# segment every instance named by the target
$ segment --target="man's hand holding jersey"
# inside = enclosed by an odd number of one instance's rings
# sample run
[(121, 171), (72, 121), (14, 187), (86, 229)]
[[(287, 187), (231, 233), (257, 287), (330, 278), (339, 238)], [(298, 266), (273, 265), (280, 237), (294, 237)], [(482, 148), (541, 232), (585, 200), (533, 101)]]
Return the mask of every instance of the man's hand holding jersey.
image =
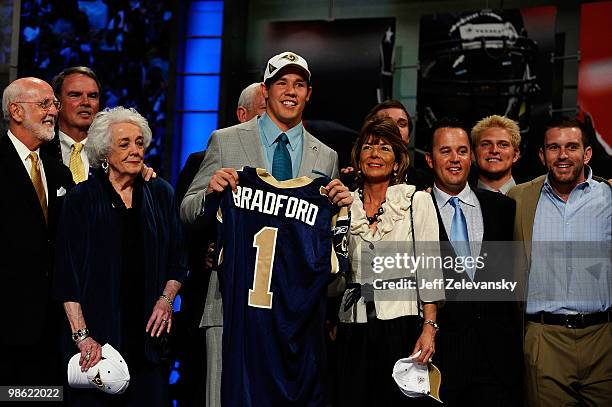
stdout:
[[(234, 191), (236, 191), (236, 186), (239, 182), (238, 172), (233, 168), (221, 168), (214, 173), (210, 180), (206, 193), (207, 194), (214, 192), (222, 192), (229, 186)], [(335, 205), (342, 207), (351, 205), (353, 200), (352, 195), (347, 187), (338, 179), (333, 179), (326, 187), (330, 201)]]
[(229, 186), (231, 187), (232, 191), (236, 191), (236, 185), (239, 183), (237, 171), (233, 168), (221, 168), (214, 173), (210, 180), (209, 184), (207, 188), (206, 194), (213, 192), (222, 192)]

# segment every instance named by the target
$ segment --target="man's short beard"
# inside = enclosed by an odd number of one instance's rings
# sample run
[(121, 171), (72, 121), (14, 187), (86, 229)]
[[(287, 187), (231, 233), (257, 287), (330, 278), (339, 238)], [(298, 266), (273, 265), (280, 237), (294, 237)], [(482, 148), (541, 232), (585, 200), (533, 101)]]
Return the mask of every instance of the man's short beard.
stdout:
[(575, 169), (572, 173), (570, 179), (564, 180), (557, 178), (554, 172), (552, 166), (548, 171), (548, 175), (554, 183), (561, 185), (573, 185), (577, 184), (577, 180), (584, 174), (586, 179), (585, 167), (578, 168), (577, 165)]
[(35, 138), (44, 142), (51, 141), (55, 136), (55, 130), (52, 126), (51, 128), (43, 124), (39, 123), (33, 123), (26, 120), (24, 123), (24, 128), (28, 130), (31, 134), (35, 136)]

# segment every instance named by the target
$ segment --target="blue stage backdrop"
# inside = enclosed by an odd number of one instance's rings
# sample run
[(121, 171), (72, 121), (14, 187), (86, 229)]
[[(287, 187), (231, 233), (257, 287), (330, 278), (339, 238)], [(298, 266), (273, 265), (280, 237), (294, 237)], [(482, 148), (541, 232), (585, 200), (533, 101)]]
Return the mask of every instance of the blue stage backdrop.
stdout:
[(23, 0), (21, 4), (21, 14), (18, 76), (36, 76), (49, 81), (64, 68), (79, 65), (89, 66), (96, 72), (102, 83), (102, 106), (111, 107), (119, 105), (133, 107), (146, 117), (153, 132), (153, 140), (146, 156), (147, 162), (161, 174), (165, 173), (163, 166), (166, 141), (167, 97), (169, 73), (169, 57), (173, 39), (171, 34), (175, 19), (172, 2), (148, 0), (124, 0), (114, 1), (92, 0)]

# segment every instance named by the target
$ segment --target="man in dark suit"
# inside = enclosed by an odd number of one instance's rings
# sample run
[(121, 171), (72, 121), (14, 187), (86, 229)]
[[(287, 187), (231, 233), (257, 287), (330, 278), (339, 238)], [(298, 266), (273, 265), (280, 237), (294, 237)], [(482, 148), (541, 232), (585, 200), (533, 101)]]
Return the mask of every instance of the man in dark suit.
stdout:
[(96, 75), (89, 67), (78, 66), (65, 69), (53, 78), (52, 84), (55, 95), (62, 104), (62, 108), (58, 116), (58, 135), (49, 143), (43, 146), (43, 150), (54, 156), (70, 168), (74, 180), (78, 183), (88, 178), (89, 172), (89, 163), (87, 155), (87, 133), (92, 122), (100, 107), (100, 97), (101, 85)]
[[(521, 321), (517, 302), (503, 301), (485, 301), (474, 292), (463, 289), (446, 290), (446, 305), (439, 311), (438, 320), (440, 328), (436, 357), (443, 374), (441, 399), (449, 406), (516, 406), (522, 404), (521, 395)], [(472, 156), (468, 134), (457, 121), (447, 120), (435, 125), (426, 159), (434, 174), (434, 185), (432, 193), (439, 219), (440, 241), (447, 241), (448, 245), (443, 244), (443, 253), (464, 257), (486, 256), (483, 241), (512, 241), (512, 236), (515, 205), (514, 201), (500, 194), (477, 189), (471, 189), (467, 182)], [(466, 267), (465, 271), (445, 270), (445, 282), (452, 280), (459, 282), (482, 282), (501, 276), (512, 280), (512, 267), (506, 267), (507, 273), (499, 270), (502, 261), (509, 262), (493, 252), (495, 258), (487, 257), (482, 268)]]
[(3, 92), (3, 115), (8, 124), (8, 132), (0, 137), (0, 182), (4, 190), (0, 197), (0, 268), (3, 282), (5, 303), (11, 310), (4, 315), (4, 328), (0, 334), (0, 385), (31, 385), (62, 384), (62, 377), (59, 368), (59, 305), (51, 302), (49, 288), (54, 238), (59, 209), (60, 198), (72, 185), (70, 173), (66, 168), (40, 150), (40, 145), (54, 137), (54, 128), (60, 106), (50, 85), (38, 78), (22, 78), (11, 83)]

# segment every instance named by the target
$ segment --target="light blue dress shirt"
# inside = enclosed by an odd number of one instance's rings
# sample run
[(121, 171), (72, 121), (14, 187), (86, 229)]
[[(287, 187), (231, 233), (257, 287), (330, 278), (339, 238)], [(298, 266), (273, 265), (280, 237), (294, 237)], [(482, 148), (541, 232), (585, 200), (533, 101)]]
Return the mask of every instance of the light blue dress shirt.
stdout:
[[(484, 230), (482, 215), (479, 200), (468, 184), (463, 189), (457, 196), (459, 199), (462, 210), (466, 219), (472, 256), (477, 256), (480, 252)], [(445, 229), (450, 239), (451, 233), (451, 225), (455, 210), (448, 201), (453, 196), (441, 190), (435, 184), (433, 188), (433, 193), (443, 221)]]
[(612, 238), (612, 189), (604, 183), (593, 180), (591, 168), (587, 167), (588, 179), (574, 188), (566, 202), (559, 198), (552, 188), (547, 177), (542, 188), (537, 206), (533, 228), (532, 251), (527, 303), (527, 313), (548, 312), (562, 314), (599, 312), (610, 308), (612, 304), (611, 242)]
[[(479, 255), (481, 250), (484, 231), (484, 226), (480, 204), (479, 200), (468, 184), (463, 189), (457, 196), (459, 200), (462, 211), (466, 219), (471, 256), (475, 257)], [(453, 206), (448, 202), (452, 195), (440, 190), (434, 183), (433, 194), (441, 216), (447, 235), (450, 240), (452, 221), (455, 211)], [(471, 269), (467, 273), (473, 280), (475, 270)]]
[[(274, 153), (277, 145), (276, 139), (282, 132), (265, 112), (258, 119), (258, 123), (261, 142), (264, 152), (264, 156), (266, 163), (266, 169), (270, 174), (272, 171), (272, 165)], [(298, 176), (301, 163), (303, 147), (303, 126), (301, 121), (299, 124), (284, 132), (287, 136), (289, 141), (287, 145), (291, 159), (292, 165), (292, 174), (293, 178)]]

